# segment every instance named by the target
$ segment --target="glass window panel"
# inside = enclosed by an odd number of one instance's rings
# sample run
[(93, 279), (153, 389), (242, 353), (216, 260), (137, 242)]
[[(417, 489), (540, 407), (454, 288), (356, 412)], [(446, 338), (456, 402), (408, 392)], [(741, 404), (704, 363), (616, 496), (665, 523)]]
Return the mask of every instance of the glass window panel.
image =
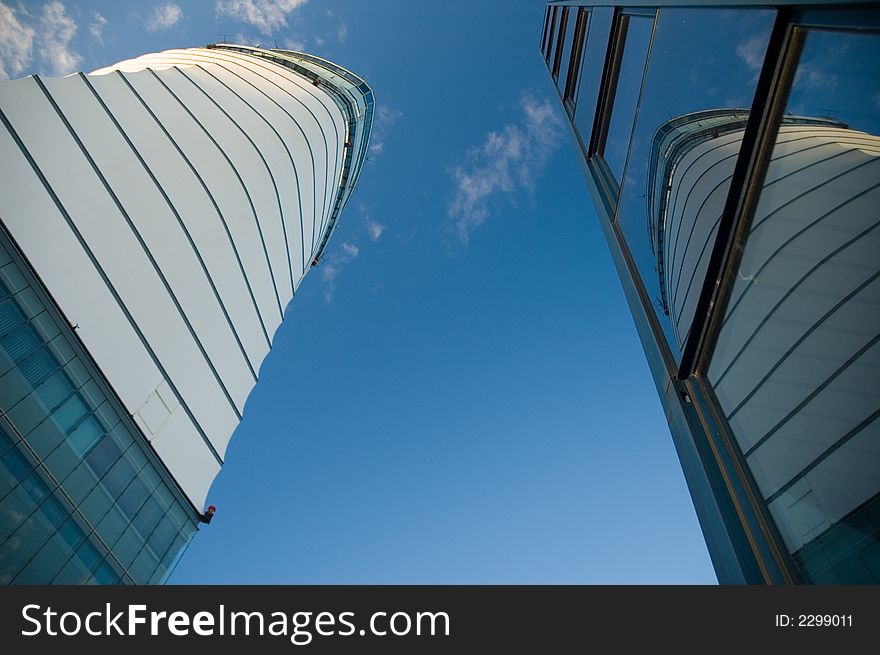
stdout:
[(157, 525), (148, 538), (148, 543), (154, 552), (158, 557), (162, 558), (178, 531), (172, 522), (167, 519), (160, 519)]
[(592, 9), (587, 26), (587, 32), (582, 59), (575, 114), (575, 126), (580, 137), (585, 151), (589, 145), (597, 105), (602, 72), (604, 66), (613, 15), (613, 10), (609, 7), (597, 7)]
[(148, 493), (143, 483), (138, 478), (134, 478), (118, 501), (120, 506), (129, 517), (134, 517), (146, 498)]
[(545, 19), (542, 34), (542, 52), (546, 51), (546, 43), (550, 25), (551, 7), (547, 6), (545, 10)]
[(108, 436), (104, 436), (92, 450), (86, 455), (86, 461), (98, 477), (102, 477), (119, 458), (122, 454), (120, 448), (113, 439)]
[(5, 453), (0, 459), (12, 476), (19, 480), (24, 479), (31, 470), (31, 466), (25, 458), (16, 448), (12, 448)]
[(2, 272), (0, 275), (6, 288), (13, 293), (15, 293), (25, 288), (27, 285), (16, 265), (10, 262), (10, 263), (2, 267)]
[[(735, 10), (686, 8), (660, 10), (658, 17), (616, 217), (674, 356), (678, 356), (693, 316), (684, 318), (703, 282), (696, 269), (706, 263), (740, 143), (776, 12), (759, 8)], [(674, 295), (677, 307), (670, 303)]]
[(63, 523), (59, 529), (59, 534), (72, 550), (77, 548), (77, 547), (85, 536), (84, 532), (74, 519), (71, 517)]
[(95, 486), (97, 483), (97, 478), (86, 464), (80, 463), (62, 483), (65, 491), (72, 500), (76, 503), (80, 503)]
[(559, 8), (555, 5), (551, 10), (551, 19), (544, 50), (545, 60), (549, 63), (555, 40), (556, 26), (559, 14)]
[(117, 507), (113, 506), (107, 512), (103, 518), (96, 527), (96, 531), (102, 539), (111, 549), (124, 530), (128, 523), (127, 519)]
[(794, 81), (774, 145), (708, 373), (717, 398), (784, 541), (808, 581), (879, 583), (880, 567), (872, 569), (878, 535), (876, 518), (880, 512), (880, 386), (876, 383), (880, 362), (880, 202), (880, 117), (875, 106), (880, 93), (880, 35), (839, 31), (797, 32), (804, 42)]
[(86, 540), (79, 549), (76, 554), (77, 559), (81, 562), (88, 571), (92, 570), (94, 566), (96, 566), (102, 555), (92, 543)]
[(50, 523), (57, 528), (65, 519), (68, 515), (67, 510), (63, 508), (59, 501), (51, 496), (45, 500), (41, 506), (41, 511)]
[(0, 305), (0, 335), (5, 335), (24, 321), (21, 311), (13, 299), (7, 296), (5, 300)]
[(43, 382), (35, 391), (36, 394), (46, 409), (50, 411), (62, 403), (68, 397), (73, 393), (74, 388), (68, 377), (64, 372), (59, 370)]
[(105, 585), (114, 585), (118, 583), (120, 578), (111, 565), (105, 561), (96, 570), (93, 575), (96, 582)]
[(52, 413), (52, 418), (56, 425), (65, 433), (71, 429), (85, 417), (89, 413), (89, 409), (78, 395), (74, 395), (67, 400)]
[(35, 387), (41, 384), (51, 372), (58, 368), (58, 363), (49, 351), (45, 347), (37, 350), (19, 364), (18, 368), (23, 377), (27, 380), (30, 385)]
[(123, 458), (118, 460), (101, 482), (114, 498), (119, 496), (134, 476), (134, 472), (128, 462)]
[(164, 515), (164, 511), (152, 496), (146, 499), (140, 510), (135, 516), (134, 521), (134, 525), (143, 536), (149, 536), (153, 531), (158, 523)]
[(130, 575), (140, 584), (147, 583), (155, 570), (157, 565), (157, 559), (150, 549), (143, 548), (131, 566), (129, 570)]
[(100, 423), (94, 416), (90, 416), (79, 424), (79, 425), (74, 431), (70, 433), (68, 442), (75, 453), (81, 457), (103, 436), (104, 432), (103, 427)]
[(641, 16), (621, 16), (622, 27), (625, 31), (625, 40), (606, 140), (602, 154), (616, 180), (621, 181), (635, 116), (653, 27), (653, 18)]
[(29, 325), (23, 324), (12, 332), (1, 338), (0, 339), (0, 346), (10, 358), (17, 362), (25, 357), (42, 344), (40, 339)]
[(566, 108), (572, 118), (574, 110), (574, 100), (577, 96), (578, 83), (580, 79), (583, 52), (590, 16), (590, 12), (584, 8), (580, 8), (577, 15), (577, 20), (571, 46), (570, 60), (565, 77), (565, 84), (559, 88), (563, 90), (563, 98), (566, 102)]
[(559, 21), (555, 38), (555, 42), (553, 45), (554, 53), (551, 70), (551, 73), (554, 78), (558, 77), (562, 59), (562, 54), (569, 22), (570, 7), (562, 7)]
[(561, 55), (558, 78), (557, 79), (557, 87), (561, 93), (564, 92), (572, 53), (572, 48), (575, 30), (577, 23), (578, 9), (571, 6), (565, 28), (566, 30)]
[(42, 462), (56, 480), (64, 480), (80, 463), (80, 457), (72, 451), (70, 447), (64, 443), (60, 443), (56, 449)]

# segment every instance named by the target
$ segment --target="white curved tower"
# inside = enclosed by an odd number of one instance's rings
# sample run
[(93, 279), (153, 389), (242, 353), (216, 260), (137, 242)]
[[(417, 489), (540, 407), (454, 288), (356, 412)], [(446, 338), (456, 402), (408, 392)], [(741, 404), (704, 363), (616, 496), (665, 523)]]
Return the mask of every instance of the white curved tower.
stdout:
[[(147, 55), (90, 73), (45, 80), (36, 76), (0, 83), (2, 158), (0, 209), (6, 255), (17, 273), (6, 281), (6, 303), (23, 311), (21, 324), (35, 325), (16, 287), (21, 268), (40, 291), (43, 312), (56, 318), (52, 334), (38, 335), (63, 369), (70, 357), (52, 345), (55, 331), (79, 350), (104, 389), (90, 396), (72, 374), (66, 375), (97, 425), (87, 434), (76, 436), (61, 424), (62, 440), (48, 453), (32, 448), (33, 466), (63, 489), (69, 470), (52, 471), (51, 456), (66, 444), (74, 470), (112, 433), (117, 418), (148, 441), (147, 458), (159, 457), (155, 469), (173, 480), (168, 486), (199, 514), (258, 373), (286, 308), (313, 262), (319, 259), (341, 211), (354, 188), (365, 155), (372, 119), (373, 93), (362, 79), (326, 60), (302, 53), (221, 44)], [(0, 392), (6, 431), (27, 451), (30, 422), (15, 419), (13, 410), (28, 398), (45, 423), (58, 426), (56, 400), (41, 397), (42, 380), (23, 373), (10, 344), (10, 374), (20, 385), (15, 393)], [(65, 510), (83, 520), (86, 532), (101, 533), (80, 500), (67, 497)], [(122, 417), (100, 419), (98, 408), (116, 406)], [(115, 561), (113, 568), (124, 581), (128, 564)], [(119, 521), (130, 526), (139, 509), (131, 509)], [(88, 466), (96, 484), (108, 473)], [(112, 553), (117, 535), (99, 539)], [(6, 565), (0, 541), (0, 575)]]

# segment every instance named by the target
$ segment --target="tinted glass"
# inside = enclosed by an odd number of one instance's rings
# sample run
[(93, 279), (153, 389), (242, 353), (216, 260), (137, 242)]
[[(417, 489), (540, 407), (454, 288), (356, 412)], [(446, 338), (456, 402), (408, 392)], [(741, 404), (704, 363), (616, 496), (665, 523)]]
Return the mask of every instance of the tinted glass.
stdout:
[(642, 16), (622, 16), (621, 20), (625, 30), (625, 41), (606, 141), (603, 152), (604, 158), (616, 180), (621, 181), (638, 102), (653, 27), (654, 19)]
[(880, 89), (880, 35), (817, 31), (808, 33), (767, 172), (708, 374), (732, 430), (786, 544), (807, 579), (816, 582), (880, 582), (880, 342), (880, 121), (876, 110)]
[(772, 10), (667, 9), (659, 13), (620, 198), (617, 219), (675, 357), (690, 329), (694, 306), (727, 191), (775, 15)]
[(565, 89), (571, 57), (576, 25), (577, 25), (578, 8), (572, 7), (568, 15), (562, 49), (559, 73), (556, 83), (558, 89), (562, 94)]
[(576, 96), (575, 126), (585, 151), (589, 144), (598, 100), (602, 71), (604, 66), (611, 26), (613, 11), (610, 7), (596, 7), (590, 13), (581, 64), (580, 79)]

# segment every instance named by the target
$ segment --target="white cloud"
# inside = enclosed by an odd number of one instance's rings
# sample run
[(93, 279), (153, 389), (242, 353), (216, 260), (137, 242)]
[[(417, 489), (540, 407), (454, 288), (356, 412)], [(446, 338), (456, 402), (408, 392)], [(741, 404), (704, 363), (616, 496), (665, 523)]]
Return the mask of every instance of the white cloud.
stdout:
[(766, 51), (766, 37), (759, 36), (755, 36), (739, 44), (736, 49), (737, 56), (752, 72), (757, 73), (761, 69)]
[(810, 61), (801, 62), (795, 74), (794, 86), (797, 87), (815, 89), (813, 88), (830, 89), (837, 87), (839, 79), (837, 75), (830, 71), (834, 70), (834, 66), (825, 61), (814, 60)]
[(77, 23), (67, 14), (64, 4), (56, 0), (43, 5), (38, 15), (34, 16), (20, 5), (14, 9), (0, 2), (0, 77), (17, 76), (26, 72), (32, 72), (33, 62), (35, 52), (42, 65), (39, 70), (55, 75), (63, 75), (74, 71), (81, 64), (82, 57), (69, 46), (78, 28)]
[(38, 30), (36, 38), (43, 60), (51, 66), (51, 72), (57, 75), (63, 75), (74, 71), (83, 60), (77, 53), (70, 49), (70, 43), (77, 29), (77, 24), (73, 19), (66, 15), (64, 6), (61, 2), (55, 1), (43, 6), (39, 21)]
[(285, 49), (297, 51), (301, 52), (305, 50), (305, 45), (301, 40), (297, 39), (289, 38), (285, 38), (282, 43), (283, 43)]
[(275, 30), (288, 26), (287, 17), (295, 10), (305, 4), (308, 0), (217, 0), (215, 7), (217, 15), (225, 15), (249, 24), (257, 28), (265, 35), (271, 35)]
[(0, 78), (7, 78), (18, 75), (23, 71), (32, 58), (33, 44), (35, 33), (33, 28), (19, 21), (15, 11), (0, 1)]
[(380, 103), (376, 108), (370, 140), (369, 155), (377, 156), (384, 151), (384, 142), (391, 128), (402, 115), (402, 112)]
[(180, 7), (173, 3), (168, 3), (164, 5), (155, 6), (150, 13), (144, 26), (146, 31), (151, 33), (164, 31), (174, 26), (181, 20), (183, 13)]
[(537, 101), (529, 96), (523, 96), (520, 103), (524, 116), (522, 123), (506, 125), (502, 130), (489, 132), (482, 146), (470, 150), (466, 156), (466, 163), (453, 167), (454, 195), (447, 209), (453, 230), (462, 244), (468, 243), (469, 235), (490, 216), (490, 201), (501, 194), (512, 198), (520, 190), (532, 191), (535, 178), (540, 176), (548, 158), (559, 145), (561, 134), (561, 121), (549, 100)]
[(328, 259), (332, 261), (323, 262), (320, 276), (324, 286), (324, 298), (328, 303), (332, 301), (336, 288), (336, 283), (340, 274), (347, 264), (359, 255), (360, 249), (357, 245), (349, 241), (346, 241), (341, 244), (342, 252), (334, 251)]
[(96, 42), (103, 45), (103, 31), (108, 22), (106, 18), (98, 12), (94, 12), (93, 17), (93, 21), (89, 27), (89, 31)]
[(338, 277), (339, 269), (330, 264), (326, 264), (321, 270), (321, 277), (324, 282), (331, 283)]
[(375, 242), (379, 240), (383, 233), (388, 227), (377, 222), (370, 220), (366, 220), (365, 223), (371, 240)]
[(325, 39), (317, 35), (313, 37), (313, 38), (317, 46), (323, 46), (325, 43)]
[(337, 32), (337, 39), (339, 43), (345, 43), (348, 35), (348, 27), (345, 21), (341, 22)]

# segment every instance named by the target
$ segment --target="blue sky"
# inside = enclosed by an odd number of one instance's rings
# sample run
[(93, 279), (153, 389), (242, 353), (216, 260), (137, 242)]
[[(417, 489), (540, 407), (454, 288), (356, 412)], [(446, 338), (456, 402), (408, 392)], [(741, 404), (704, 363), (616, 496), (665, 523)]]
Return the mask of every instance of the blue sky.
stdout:
[(308, 275), (286, 315), (208, 499), (219, 508), (215, 520), (200, 531), (170, 579), (172, 583), (713, 583), (715, 578), (648, 369), (588, 195), (578, 160), (539, 50), (544, 2), (377, 2), (318, 0), (225, 0), (164, 3), (1, 1), (0, 6), (0, 75), (56, 74), (93, 69), (144, 53), (223, 40), (304, 49), (350, 68), (372, 84), (378, 103), (370, 158), (321, 265)]

